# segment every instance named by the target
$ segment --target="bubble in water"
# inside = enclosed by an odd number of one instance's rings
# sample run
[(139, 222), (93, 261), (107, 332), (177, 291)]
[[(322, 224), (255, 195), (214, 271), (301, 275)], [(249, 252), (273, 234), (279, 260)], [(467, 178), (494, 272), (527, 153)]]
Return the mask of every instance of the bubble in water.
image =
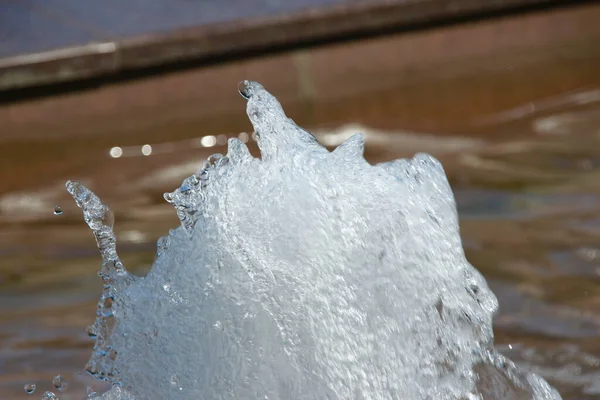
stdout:
[(66, 384), (66, 383), (64, 379), (61, 375), (58, 375), (54, 377), (52, 381), (53, 386), (60, 391), (63, 390)]
[(25, 384), (24, 388), (25, 392), (29, 394), (33, 394), (35, 392), (36, 388), (36, 384), (32, 383), (27, 383), (29, 384)]
[(47, 392), (44, 393), (41, 399), (42, 400), (58, 400), (58, 397), (52, 392), (47, 391)]
[(55, 205), (53, 209), (54, 214), (57, 215), (61, 215), (63, 214), (63, 210), (62, 209), (59, 205)]

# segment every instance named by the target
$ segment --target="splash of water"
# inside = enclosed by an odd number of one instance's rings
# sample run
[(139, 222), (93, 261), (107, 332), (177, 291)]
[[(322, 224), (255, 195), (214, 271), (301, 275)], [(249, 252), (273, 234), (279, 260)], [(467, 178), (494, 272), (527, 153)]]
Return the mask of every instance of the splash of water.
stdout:
[(97, 306), (96, 319), (94, 323), (87, 328), (87, 332), (90, 337), (95, 338), (94, 352), (92, 357), (86, 366), (86, 371), (100, 379), (114, 381), (114, 377), (119, 373), (115, 369), (113, 362), (117, 354), (111, 343), (111, 336), (119, 306), (115, 299), (124, 300), (120, 295), (135, 278), (127, 272), (116, 251), (116, 238), (113, 231), (114, 216), (111, 210), (105, 205), (100, 200), (96, 195), (84, 186), (76, 182), (68, 181), (65, 188), (72, 196), (77, 204), (83, 211), (84, 219), (93, 233), (103, 260), (102, 267), (98, 274), (103, 279), (103, 292)]
[(498, 302), (481, 275), (465, 259), (460, 238), (455, 203), (442, 166), (430, 156), (420, 154), (411, 159), (370, 166), (363, 157), (363, 138), (356, 134), (331, 153), (285, 115), (278, 101), (257, 82), (244, 81), (240, 87), (262, 156), (254, 159), (241, 141), (230, 138), (227, 156), (214, 155), (202, 169), (164, 198), (175, 207), (182, 226), (159, 240), (156, 259), (146, 278), (130, 276), (116, 254), (111, 213), (92, 192), (71, 181), (67, 185), (95, 236), (103, 258), (101, 274), (105, 284), (93, 330), (97, 342), (87, 370), (115, 385), (101, 400), (148, 399), (301, 399), (560, 399), (559, 394), (540, 378), (520, 369), (493, 349), (492, 317)]

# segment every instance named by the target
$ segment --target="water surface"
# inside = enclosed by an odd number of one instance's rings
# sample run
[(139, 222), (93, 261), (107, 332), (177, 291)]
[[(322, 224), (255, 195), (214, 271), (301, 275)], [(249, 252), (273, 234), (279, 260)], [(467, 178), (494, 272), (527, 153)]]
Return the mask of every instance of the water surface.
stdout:
[[(495, 323), (496, 343), (510, 358), (533, 368), (549, 380), (566, 399), (600, 399), (600, 72), (600, 32), (590, 15), (598, 7), (421, 32), (273, 56), (112, 87), (93, 92), (6, 106), (0, 113), (9, 128), (0, 145), (0, 398), (32, 398), (22, 389), (26, 383), (37, 383), (36, 398), (51, 387), (52, 377), (60, 373), (70, 382), (61, 399), (81, 399), (88, 384), (101, 391), (103, 386), (80, 373), (91, 352), (92, 343), (84, 330), (93, 320), (101, 280), (95, 275), (101, 262), (92, 236), (64, 188), (65, 179), (79, 180), (97, 193), (115, 211), (119, 253), (129, 269), (143, 275), (153, 261), (156, 239), (180, 224), (172, 207), (164, 202), (161, 193), (173, 190), (212, 153), (225, 151), (225, 139), (251, 128), (244, 114), (244, 102), (235, 91), (239, 78), (259, 79), (281, 100), (290, 116), (316, 134), (322, 142), (332, 147), (358, 129), (366, 133), (366, 158), (373, 163), (426, 151), (442, 160), (457, 197), (464, 246), (469, 260), (485, 275), (501, 304)], [(346, 63), (343, 78), (336, 74), (334, 61)], [(502, 39), (479, 39), (490, 32), (506, 34)], [(275, 65), (293, 65), (293, 69), (278, 68), (281, 76), (273, 76)], [(256, 154), (251, 135), (242, 134)], [(562, 35), (548, 29), (553, 26), (562, 26)], [(80, 102), (88, 108), (66, 107)], [(59, 205), (63, 214), (55, 215), (54, 206)], [(212, 93), (229, 93), (211, 100)], [(410, 62), (399, 53), (413, 54)], [(182, 103), (168, 103), (178, 95)]]

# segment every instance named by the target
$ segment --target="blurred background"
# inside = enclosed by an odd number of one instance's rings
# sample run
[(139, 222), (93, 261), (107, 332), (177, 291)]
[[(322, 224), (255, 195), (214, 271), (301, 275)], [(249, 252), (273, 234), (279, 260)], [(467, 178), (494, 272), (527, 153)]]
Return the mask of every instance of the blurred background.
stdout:
[[(179, 224), (174, 209), (163, 200), (162, 193), (174, 189), (212, 153), (225, 153), (227, 137), (240, 137), (258, 155), (237, 83), (244, 78), (259, 81), (280, 100), (289, 116), (332, 148), (357, 131), (366, 134), (366, 158), (373, 163), (428, 151), (443, 162), (458, 202), (463, 241), (468, 259), (482, 272), (501, 302), (495, 322), (496, 343), (505, 355), (546, 377), (566, 399), (600, 399), (600, 2), (533, 0), (220, 0), (129, 0), (0, 0), (0, 399), (38, 398), (47, 390), (54, 390), (61, 399), (84, 399), (87, 385), (100, 392), (106, 387), (82, 373), (93, 344), (85, 329), (93, 320), (102, 281), (96, 276), (101, 261), (92, 235), (63, 186), (67, 179), (80, 181), (97, 193), (115, 212), (119, 252), (128, 269), (143, 275), (153, 262), (157, 239)], [(60, 373), (68, 385), (59, 394), (51, 382)], [(37, 384), (34, 395), (25, 394), (24, 384)]]

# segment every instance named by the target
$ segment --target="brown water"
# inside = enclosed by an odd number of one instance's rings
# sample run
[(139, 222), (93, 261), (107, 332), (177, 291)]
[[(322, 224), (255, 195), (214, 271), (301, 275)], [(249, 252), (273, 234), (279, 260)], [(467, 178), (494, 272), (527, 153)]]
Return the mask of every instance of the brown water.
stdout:
[[(257, 79), (281, 99), (289, 115), (329, 145), (338, 144), (347, 132), (365, 129), (367, 146), (366, 156), (372, 163), (411, 155), (418, 150), (432, 153), (443, 162), (454, 189), (461, 219), (461, 230), (468, 259), (484, 273), (502, 306), (495, 320), (496, 342), (507, 355), (543, 374), (568, 399), (600, 399), (600, 45), (600, 6), (587, 6), (576, 9), (434, 30), (271, 56), (51, 98), (0, 107), (0, 257), (0, 399), (39, 398), (59, 372), (70, 382), (60, 399), (81, 399), (88, 383), (101, 391), (103, 386), (80, 373), (91, 352), (92, 343), (84, 330), (93, 320), (101, 283), (96, 275), (100, 262), (93, 238), (64, 189), (64, 180), (73, 179), (89, 185), (115, 212), (120, 255), (129, 269), (143, 274), (152, 263), (157, 238), (179, 224), (172, 207), (163, 201), (162, 192), (173, 190), (212, 153), (225, 152), (224, 139), (251, 128), (244, 115), (244, 102), (235, 92), (238, 79)], [(26, 395), (22, 386), (33, 381), (39, 387), (34, 395)], [(345, 123), (360, 123), (362, 128), (341, 129)], [(121, 157), (111, 157), (111, 148), (120, 147)], [(54, 216), (53, 206), (59, 205), (64, 213)]]

